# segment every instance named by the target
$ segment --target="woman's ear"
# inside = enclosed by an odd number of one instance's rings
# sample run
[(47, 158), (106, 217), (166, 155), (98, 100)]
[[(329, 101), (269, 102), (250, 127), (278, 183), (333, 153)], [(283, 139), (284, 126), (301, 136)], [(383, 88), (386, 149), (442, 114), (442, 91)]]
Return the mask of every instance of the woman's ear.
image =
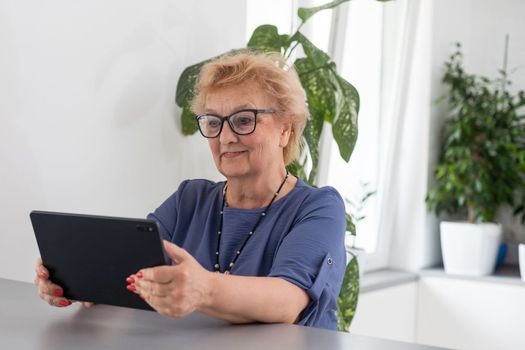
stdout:
[(279, 142), (279, 146), (283, 148), (287, 146), (290, 138), (290, 136), (293, 131), (291, 122), (287, 122), (282, 124)]

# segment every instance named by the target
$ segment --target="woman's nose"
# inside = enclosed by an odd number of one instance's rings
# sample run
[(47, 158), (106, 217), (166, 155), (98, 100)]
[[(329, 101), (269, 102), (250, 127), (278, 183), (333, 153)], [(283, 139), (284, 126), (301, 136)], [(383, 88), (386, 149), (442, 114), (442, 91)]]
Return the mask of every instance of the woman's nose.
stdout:
[(228, 122), (226, 121), (225, 120), (223, 127), (223, 128), (219, 136), (219, 141), (223, 144), (231, 143), (237, 141), (237, 136), (232, 130)]

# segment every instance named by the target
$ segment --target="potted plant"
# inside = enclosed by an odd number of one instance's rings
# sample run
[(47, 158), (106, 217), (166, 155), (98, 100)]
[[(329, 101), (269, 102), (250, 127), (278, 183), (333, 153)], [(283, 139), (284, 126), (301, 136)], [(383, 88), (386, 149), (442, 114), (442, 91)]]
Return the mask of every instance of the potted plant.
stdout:
[(499, 78), (492, 80), (485, 77), (466, 73), (463, 67), (462, 60), (461, 45), (457, 44), (456, 50), (445, 64), (445, 72), (442, 80), (449, 92), (445, 96), (449, 107), (442, 136), (442, 147), (440, 159), (435, 170), (435, 187), (427, 194), (426, 201), (430, 209), (435, 211), (438, 215), (443, 212), (450, 214), (458, 214), (466, 218), (467, 222), (440, 222), (441, 242), (444, 266), (447, 273), (472, 275), (486, 275), (493, 273), (502, 232), (501, 225), (494, 222), (497, 209), (503, 205), (515, 206), (517, 195), (525, 186), (523, 168), (525, 125), (525, 116), (519, 113), (520, 107), (525, 106), (525, 98), (523, 90), (516, 94), (509, 92), (510, 81), (507, 74), (506, 63), (499, 73)]

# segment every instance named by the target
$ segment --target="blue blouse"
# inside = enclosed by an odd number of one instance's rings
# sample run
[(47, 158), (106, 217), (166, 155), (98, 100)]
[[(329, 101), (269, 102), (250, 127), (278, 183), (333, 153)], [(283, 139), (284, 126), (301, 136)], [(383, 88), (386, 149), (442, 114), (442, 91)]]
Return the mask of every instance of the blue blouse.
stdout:
[[(310, 302), (300, 315), (298, 324), (302, 325), (337, 330), (337, 320), (335, 311), (346, 265), (346, 256), (344, 246), (345, 224), (345, 210), (343, 200), (336, 190), (330, 187), (325, 187), (317, 189), (309, 186), (299, 179), (294, 189), (282, 198), (276, 200), (249, 240), (231, 271), (232, 274), (244, 276), (263, 276), (278, 277), (290, 282), (306, 291), (310, 298)], [(206, 180), (185, 180), (179, 187), (163, 204), (147, 217), (158, 222), (163, 239), (170, 241), (185, 249), (207, 270), (214, 271), (216, 245), (218, 237), (218, 228), (225, 182), (216, 183)], [(220, 265), (222, 270), (228, 265), (260, 215), (264, 208), (246, 209), (225, 207), (223, 217), (223, 226), (220, 249)]]

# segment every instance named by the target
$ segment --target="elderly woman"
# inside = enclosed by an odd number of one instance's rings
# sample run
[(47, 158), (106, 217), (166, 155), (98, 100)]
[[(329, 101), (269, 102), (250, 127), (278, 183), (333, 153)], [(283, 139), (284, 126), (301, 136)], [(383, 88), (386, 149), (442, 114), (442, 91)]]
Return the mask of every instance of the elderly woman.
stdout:
[[(313, 188), (287, 172), (286, 167), (299, 156), (301, 137), (308, 115), (305, 96), (296, 72), (278, 55), (245, 52), (222, 57), (203, 66), (196, 87), (196, 96), (192, 105), (200, 132), (207, 140), (217, 168), (227, 181), (186, 180), (161, 206), (147, 217), (159, 223), (166, 253), (174, 263), (170, 265), (142, 269), (127, 279), (129, 290), (136, 293), (160, 314), (175, 318), (182, 317), (197, 311), (234, 323), (267, 322), (293, 323), (337, 330), (336, 306), (346, 264), (344, 247), (345, 211), (341, 197), (332, 187)], [(48, 279), (49, 274), (39, 260), (36, 280), (41, 298), (55, 306), (67, 306), (72, 302), (62, 297), (62, 289)]]

